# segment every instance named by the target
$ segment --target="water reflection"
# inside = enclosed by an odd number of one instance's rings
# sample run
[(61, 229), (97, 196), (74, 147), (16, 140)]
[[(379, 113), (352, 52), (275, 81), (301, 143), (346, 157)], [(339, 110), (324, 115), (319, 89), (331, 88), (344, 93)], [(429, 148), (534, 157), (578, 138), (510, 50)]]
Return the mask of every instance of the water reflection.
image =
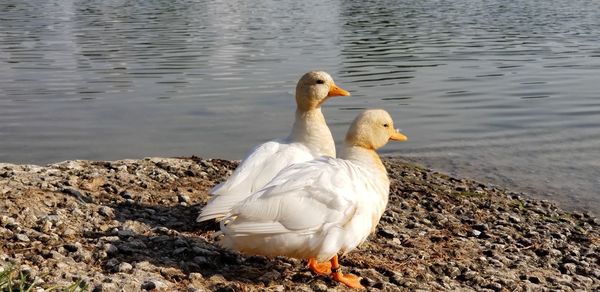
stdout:
[(385, 148), (386, 154), (402, 154), (444, 170), (538, 193), (566, 193), (553, 197), (568, 205), (600, 210), (597, 191), (600, 187), (599, 147), (600, 111), (596, 73), (600, 66), (596, 37), (600, 31), (600, 6), (588, 1), (528, 0), (508, 5), (495, 0), (474, 1), (316, 1), (137, 1), (7, 0), (0, 5), (0, 161), (41, 163), (74, 158), (103, 159), (149, 156), (198, 155), (239, 159), (249, 147), (272, 137), (286, 135), (293, 118), (293, 89), (298, 76), (311, 69), (327, 69), (341, 86), (352, 91), (352, 97), (331, 99), (324, 110), (338, 143), (358, 110), (378, 106), (389, 110), (412, 140)]

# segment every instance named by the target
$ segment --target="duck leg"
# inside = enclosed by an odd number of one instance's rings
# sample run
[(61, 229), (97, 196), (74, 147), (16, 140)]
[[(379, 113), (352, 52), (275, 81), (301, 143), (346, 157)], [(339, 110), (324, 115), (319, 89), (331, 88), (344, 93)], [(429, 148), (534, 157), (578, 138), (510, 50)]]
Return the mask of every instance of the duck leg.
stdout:
[(330, 262), (318, 263), (318, 261), (314, 258), (309, 258), (308, 261), (308, 266), (310, 270), (316, 274), (321, 275), (327, 276), (331, 274), (332, 273), (331, 268), (331, 264)]
[(340, 282), (344, 284), (349, 287), (356, 289), (366, 289), (360, 283), (360, 277), (356, 276), (357, 275), (349, 274), (343, 275), (341, 271), (340, 272), (341, 268), (338, 261), (338, 257), (336, 254), (330, 261), (331, 263), (332, 277), (335, 281)]

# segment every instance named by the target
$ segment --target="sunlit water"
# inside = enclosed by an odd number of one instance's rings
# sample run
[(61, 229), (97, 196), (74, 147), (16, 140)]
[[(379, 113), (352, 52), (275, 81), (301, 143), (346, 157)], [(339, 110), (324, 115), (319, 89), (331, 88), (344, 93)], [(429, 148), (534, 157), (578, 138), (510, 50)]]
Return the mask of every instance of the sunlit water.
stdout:
[(352, 119), (363, 108), (379, 107), (388, 110), (411, 141), (387, 146), (383, 153), (403, 155), (437, 169), (530, 192), (535, 196), (555, 200), (568, 207), (600, 212), (600, 3), (586, 0), (462, 1), (143, 1), (7, 0), (0, 2), (0, 162), (44, 163), (70, 159), (110, 159), (162, 156), (194, 155), (239, 159), (253, 145), (270, 138), (288, 135), (293, 116), (293, 93), (296, 80), (307, 70), (323, 69), (331, 73), (339, 85), (352, 92), (352, 97), (332, 99), (323, 110), (338, 142)]

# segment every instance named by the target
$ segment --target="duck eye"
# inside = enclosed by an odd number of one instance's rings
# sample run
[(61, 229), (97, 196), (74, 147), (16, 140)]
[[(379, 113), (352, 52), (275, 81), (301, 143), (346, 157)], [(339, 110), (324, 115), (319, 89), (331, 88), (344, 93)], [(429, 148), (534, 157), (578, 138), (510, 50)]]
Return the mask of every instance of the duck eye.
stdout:
[(324, 80), (323, 80), (320, 79), (315, 82), (318, 84), (324, 84), (325, 83)]
[(385, 128), (388, 128), (389, 126), (387, 123), (383, 125)]

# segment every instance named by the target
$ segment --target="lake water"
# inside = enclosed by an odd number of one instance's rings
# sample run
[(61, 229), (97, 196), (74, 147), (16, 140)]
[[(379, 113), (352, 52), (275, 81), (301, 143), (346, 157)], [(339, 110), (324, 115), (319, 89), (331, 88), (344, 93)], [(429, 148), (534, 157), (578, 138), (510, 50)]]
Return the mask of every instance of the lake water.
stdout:
[(338, 142), (359, 110), (376, 107), (388, 110), (411, 141), (386, 146), (382, 152), (388, 155), (398, 154), (444, 171), (530, 192), (535, 196), (558, 201), (564, 206), (600, 212), (600, 4), (591, 0), (545, 0), (501, 1), (496, 0), (420, 1), (245, 1), (5, 0), (0, 3), (0, 162), (40, 164), (70, 159), (110, 159), (189, 155), (238, 159), (253, 145), (288, 133), (293, 117), (293, 94), (296, 81), (306, 70), (321, 69), (329, 71), (340, 86), (352, 92), (352, 96), (332, 99), (323, 110)]

